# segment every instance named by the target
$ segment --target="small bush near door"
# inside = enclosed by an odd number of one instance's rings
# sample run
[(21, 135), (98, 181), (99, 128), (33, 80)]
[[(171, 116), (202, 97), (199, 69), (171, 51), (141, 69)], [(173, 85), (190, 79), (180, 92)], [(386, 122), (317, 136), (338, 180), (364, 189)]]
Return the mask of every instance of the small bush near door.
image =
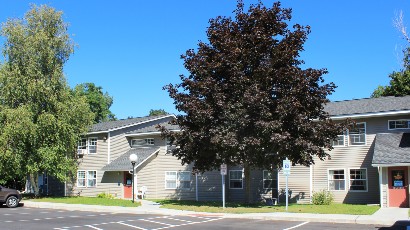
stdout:
[(114, 199), (115, 198), (112, 194), (106, 193), (101, 193), (97, 195), (97, 198), (101, 198)]
[(322, 190), (318, 192), (314, 192), (312, 196), (312, 203), (316, 205), (328, 205), (332, 204), (332, 203), (334, 199), (333, 195), (330, 191)]

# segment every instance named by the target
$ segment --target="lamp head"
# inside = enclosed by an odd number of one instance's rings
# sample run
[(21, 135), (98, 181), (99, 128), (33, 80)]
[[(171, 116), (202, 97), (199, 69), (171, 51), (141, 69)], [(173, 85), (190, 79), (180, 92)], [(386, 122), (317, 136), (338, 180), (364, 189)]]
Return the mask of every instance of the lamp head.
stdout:
[(129, 157), (130, 162), (132, 163), (136, 163), (137, 159), (138, 161), (138, 156), (137, 155), (133, 153), (133, 155), (132, 153)]

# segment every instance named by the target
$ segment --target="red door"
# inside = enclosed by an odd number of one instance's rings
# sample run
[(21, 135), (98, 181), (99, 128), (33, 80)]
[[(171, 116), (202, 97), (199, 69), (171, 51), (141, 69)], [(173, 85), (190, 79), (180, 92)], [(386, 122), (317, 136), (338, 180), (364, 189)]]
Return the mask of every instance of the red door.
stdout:
[(123, 184), (124, 198), (132, 198), (132, 174), (131, 174), (128, 172), (124, 172), (124, 182)]
[(389, 207), (409, 207), (408, 202), (408, 188), (407, 167), (392, 167), (388, 169), (388, 176), (389, 186), (388, 184), (389, 192), (388, 194), (389, 198)]

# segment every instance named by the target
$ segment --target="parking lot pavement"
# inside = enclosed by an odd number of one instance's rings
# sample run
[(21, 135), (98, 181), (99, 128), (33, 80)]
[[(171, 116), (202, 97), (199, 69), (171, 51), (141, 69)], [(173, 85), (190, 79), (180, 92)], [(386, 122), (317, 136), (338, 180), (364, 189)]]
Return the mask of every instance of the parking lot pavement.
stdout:
[(71, 211), (67, 210), (20, 207), (11, 209), (2, 207), (0, 209), (0, 230), (44, 230), (48, 229), (53, 230), (130, 230), (134, 229), (145, 230), (160, 230), (173, 229), (184, 230), (201, 229), (230, 230), (228, 229), (242, 230), (253, 229), (264, 230), (279, 229), (290, 230), (343, 229), (355, 230), (396, 229), (407, 229), (402, 226), (394, 226), (387, 228), (373, 225), (344, 224), (338, 223), (319, 223), (299, 221), (282, 221), (255, 219), (237, 218), (225, 218), (220, 214), (201, 214), (179, 215), (139, 214), (130, 214), (109, 212), (109, 206), (106, 212)]
[(126, 230), (135, 229), (146, 230), (177, 229), (184, 226), (192, 226), (211, 222), (221, 220), (223, 217), (214, 215), (206, 216), (181, 216), (151, 215), (147, 214), (141, 215), (134, 214), (104, 213), (99, 212), (97, 213), (76, 211), (41, 209), (20, 207), (15, 209), (0, 208), (0, 229), (4, 230), (27, 229), (34, 230), (41, 229), (68, 230), (73, 229), (77, 230), (88, 229), (95, 229), (99, 230), (106, 229), (111, 229)]

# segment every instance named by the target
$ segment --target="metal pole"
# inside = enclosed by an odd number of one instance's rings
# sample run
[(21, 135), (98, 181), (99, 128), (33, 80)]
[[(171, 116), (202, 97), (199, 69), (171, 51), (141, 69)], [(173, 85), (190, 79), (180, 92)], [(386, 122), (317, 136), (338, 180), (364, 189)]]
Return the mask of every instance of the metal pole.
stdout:
[(196, 193), (196, 201), (200, 200), (199, 199), (198, 194), (198, 173), (195, 173), (195, 175), (196, 183), (195, 181), (196, 187), (195, 189)]
[(134, 165), (135, 167), (135, 162), (132, 162), (133, 171), (132, 176), (132, 203), (134, 203), (135, 198), (134, 195), (135, 197), (134, 190), (134, 167), (135, 169)]
[(225, 175), (222, 175), (222, 191), (223, 203), (223, 207), (225, 210), (225, 179), (224, 181)]
[(288, 175), (286, 175), (286, 211), (288, 211)]

